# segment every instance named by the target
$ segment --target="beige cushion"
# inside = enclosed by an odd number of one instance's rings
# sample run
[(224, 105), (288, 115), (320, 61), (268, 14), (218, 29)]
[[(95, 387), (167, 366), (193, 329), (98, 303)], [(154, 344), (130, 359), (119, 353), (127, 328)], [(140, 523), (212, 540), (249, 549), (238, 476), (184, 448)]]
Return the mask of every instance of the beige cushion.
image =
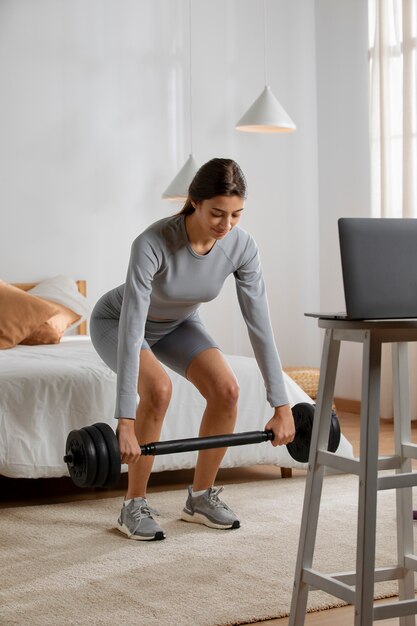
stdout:
[(20, 343), (44, 323), (56, 314), (58, 310), (55, 304), (29, 294), (19, 289), (0, 280), (0, 349), (10, 348)]
[(79, 320), (81, 316), (64, 306), (54, 302), (53, 305), (59, 311), (40, 326), (20, 343), (27, 345), (52, 344), (59, 343), (61, 338), (66, 330), (72, 325)]

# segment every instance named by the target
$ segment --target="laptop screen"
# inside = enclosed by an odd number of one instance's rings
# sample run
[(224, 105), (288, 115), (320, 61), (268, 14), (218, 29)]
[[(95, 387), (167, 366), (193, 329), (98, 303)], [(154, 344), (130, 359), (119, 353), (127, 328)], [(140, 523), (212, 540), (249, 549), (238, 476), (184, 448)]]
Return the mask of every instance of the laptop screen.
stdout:
[(409, 318), (417, 318), (417, 219), (409, 218), (340, 218), (338, 222), (342, 269), (347, 316), (352, 319)]

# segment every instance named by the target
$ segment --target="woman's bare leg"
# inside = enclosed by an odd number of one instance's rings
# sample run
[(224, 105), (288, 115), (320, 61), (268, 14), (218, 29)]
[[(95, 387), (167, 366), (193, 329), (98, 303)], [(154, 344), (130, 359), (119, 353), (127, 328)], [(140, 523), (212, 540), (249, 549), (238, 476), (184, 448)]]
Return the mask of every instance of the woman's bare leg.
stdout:
[[(206, 400), (207, 404), (200, 426), (199, 436), (206, 436), (232, 433), (236, 424), (239, 387), (236, 377), (220, 351), (214, 347), (202, 352), (192, 361), (187, 370), (187, 377), (197, 388)], [(209, 450), (199, 451), (198, 460), (195, 469), (193, 487), (194, 491), (203, 490), (213, 486), (220, 464), (228, 448), (218, 448)]]
[[(141, 350), (140, 359), (140, 369), (138, 387), (140, 402), (136, 414), (135, 433), (140, 445), (159, 440), (164, 418), (171, 398), (172, 386), (170, 378), (151, 350)], [(154, 456), (141, 456), (138, 463), (128, 465), (128, 487), (126, 498), (146, 497), (147, 484), (151, 473), (154, 460)]]

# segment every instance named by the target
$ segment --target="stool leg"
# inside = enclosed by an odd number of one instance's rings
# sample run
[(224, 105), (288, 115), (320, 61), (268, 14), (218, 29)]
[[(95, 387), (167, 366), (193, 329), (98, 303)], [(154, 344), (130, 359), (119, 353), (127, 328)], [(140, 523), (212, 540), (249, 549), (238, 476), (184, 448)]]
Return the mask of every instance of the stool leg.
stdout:
[[(395, 447), (395, 452), (401, 459), (401, 466), (395, 473), (412, 472), (412, 463), (410, 459), (403, 456), (402, 444), (411, 443), (411, 430), (409, 402), (408, 355), (408, 346), (406, 342), (392, 345), (392, 365)], [(414, 599), (414, 572), (406, 567), (405, 556), (414, 554), (414, 544), (412, 511), (413, 507), (412, 500), (412, 488), (396, 489), (397, 525), (397, 541), (398, 565), (404, 568), (404, 577), (399, 579), (399, 600), (405, 600)], [(415, 615), (400, 617), (400, 626), (415, 626)]]
[(360, 455), (359, 490), (357, 545), (355, 600), (355, 626), (367, 626), (373, 623), (374, 585), (375, 555), (376, 520), (378, 466), (378, 445), (380, 398), (381, 342), (370, 332), (366, 332), (363, 347), (362, 394), (360, 422)]
[(317, 451), (320, 449), (327, 450), (331, 411), (340, 346), (340, 341), (333, 340), (333, 331), (326, 330), (321, 362), (319, 388), (312, 434), (301, 525), (296, 567), (289, 622), (289, 626), (304, 626), (309, 587), (303, 580), (303, 570), (312, 566), (314, 552), (324, 470), (324, 466), (317, 466)]

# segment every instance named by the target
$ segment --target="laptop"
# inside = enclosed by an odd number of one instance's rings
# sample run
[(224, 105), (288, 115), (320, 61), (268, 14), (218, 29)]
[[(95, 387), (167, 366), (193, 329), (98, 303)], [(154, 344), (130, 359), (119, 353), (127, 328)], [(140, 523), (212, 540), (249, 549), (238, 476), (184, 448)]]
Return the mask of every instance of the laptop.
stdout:
[(337, 313), (304, 313), (307, 316), (329, 319), (355, 320), (372, 319), (386, 319), (417, 318), (417, 219), (409, 218), (339, 218), (338, 226), (346, 311)]

